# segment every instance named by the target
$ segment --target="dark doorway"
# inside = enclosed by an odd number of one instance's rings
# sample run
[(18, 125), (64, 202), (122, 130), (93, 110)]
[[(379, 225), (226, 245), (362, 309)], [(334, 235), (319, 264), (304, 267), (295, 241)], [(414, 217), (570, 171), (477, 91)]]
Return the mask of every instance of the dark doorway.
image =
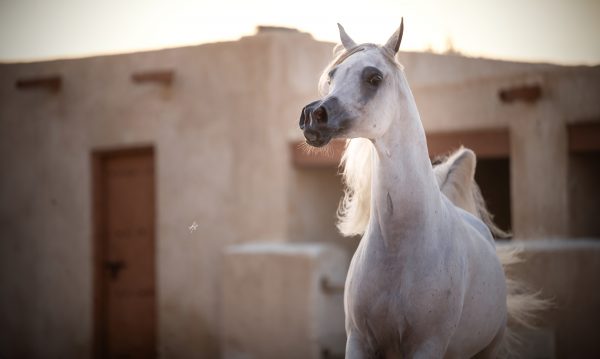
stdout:
[(499, 228), (505, 231), (510, 231), (512, 226), (511, 219), (510, 186), (510, 163), (508, 158), (478, 158), (475, 179), (480, 188), (489, 212), (493, 215), (493, 220)]
[(600, 138), (600, 120), (589, 121), (568, 125), (569, 163), (569, 213), (570, 235), (574, 237), (591, 237), (600, 238)]
[(457, 149), (462, 145), (474, 151), (477, 157), (475, 179), (480, 188), (489, 212), (493, 215), (493, 220), (500, 229), (510, 232), (512, 225), (511, 221), (510, 172), (510, 138), (508, 129), (503, 129), (472, 130), (464, 131), (440, 132), (426, 133), (431, 158), (448, 153)]
[(572, 153), (569, 159), (569, 197), (570, 235), (574, 237), (589, 237), (600, 238), (600, 151), (588, 151), (590, 152)]

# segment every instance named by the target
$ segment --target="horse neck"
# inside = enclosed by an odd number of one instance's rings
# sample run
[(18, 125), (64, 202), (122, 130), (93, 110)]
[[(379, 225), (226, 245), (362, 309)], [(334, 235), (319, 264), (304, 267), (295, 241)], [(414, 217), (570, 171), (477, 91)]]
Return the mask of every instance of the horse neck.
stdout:
[(406, 80), (402, 77), (400, 83), (402, 93), (396, 117), (384, 135), (373, 141), (376, 150), (375, 163), (373, 167), (370, 228), (375, 224), (385, 238), (397, 238), (407, 231), (418, 229), (431, 223), (429, 219), (441, 204), (438, 186), (429, 159), (425, 134), (415, 102)]

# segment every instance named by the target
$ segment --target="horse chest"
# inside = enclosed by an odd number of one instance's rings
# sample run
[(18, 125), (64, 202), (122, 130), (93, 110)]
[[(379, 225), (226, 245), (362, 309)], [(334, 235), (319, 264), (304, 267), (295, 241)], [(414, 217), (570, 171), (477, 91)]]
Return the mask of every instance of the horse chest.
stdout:
[(360, 333), (373, 357), (377, 357), (389, 349), (398, 347), (400, 340), (399, 334), (405, 332), (406, 324), (406, 318), (403, 314), (402, 308), (406, 308), (406, 298), (403, 294), (402, 285), (404, 281), (401, 274), (397, 273), (395, 279), (390, 276), (391, 271), (385, 271), (385, 265), (367, 265), (363, 262), (359, 264), (354, 257), (352, 267), (348, 277), (345, 294), (347, 324), (352, 332)]
[(393, 255), (375, 246), (369, 246), (366, 240), (356, 251), (348, 276), (345, 296), (347, 313), (350, 319), (350, 325), (367, 337), (371, 337), (378, 343), (384, 342), (393, 345), (403, 336), (408, 334), (407, 330), (427, 331), (428, 326), (437, 325), (445, 327), (454, 323), (457, 319), (456, 314), (460, 305), (460, 293), (456, 290), (460, 286), (445, 269), (449, 259), (442, 253), (418, 249), (405, 249)]
[(346, 306), (348, 311), (360, 323), (377, 322), (379, 327), (385, 323), (396, 321), (394, 318), (402, 306), (405, 299), (404, 293), (409, 293), (409, 279), (405, 278), (404, 271), (405, 263), (399, 258), (386, 258), (367, 251), (363, 248), (359, 247), (353, 259), (348, 275), (345, 293)]

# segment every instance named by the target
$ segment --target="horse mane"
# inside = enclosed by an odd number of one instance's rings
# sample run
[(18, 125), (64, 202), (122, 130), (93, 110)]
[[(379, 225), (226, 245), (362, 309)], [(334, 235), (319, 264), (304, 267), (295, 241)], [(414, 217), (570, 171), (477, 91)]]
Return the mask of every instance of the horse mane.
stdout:
[[(355, 138), (347, 141), (345, 150), (340, 163), (342, 177), (345, 185), (344, 194), (337, 211), (338, 219), (337, 228), (345, 236), (363, 235), (366, 230), (370, 218), (371, 204), (371, 180), (375, 149), (371, 141), (363, 138)], [(511, 238), (511, 234), (500, 229), (493, 221), (493, 216), (488, 210), (480, 189), (476, 182), (472, 179), (461, 181), (454, 181), (448, 186), (448, 176), (453, 169), (449, 169), (443, 178), (438, 179), (441, 192), (449, 196), (451, 192), (462, 192), (463, 196), (470, 195), (475, 207), (475, 214), (488, 227), (494, 238), (499, 239)], [(432, 166), (439, 166), (464, 154), (471, 153), (475, 162), (474, 153), (462, 147), (457, 150), (448, 154), (435, 158)]]
[(375, 153), (375, 149), (370, 140), (363, 138), (355, 138), (347, 140), (345, 149), (340, 164), (343, 181), (345, 185), (344, 194), (337, 211), (338, 219), (337, 227), (344, 236), (363, 235), (369, 222), (371, 209), (371, 190), (372, 170)]

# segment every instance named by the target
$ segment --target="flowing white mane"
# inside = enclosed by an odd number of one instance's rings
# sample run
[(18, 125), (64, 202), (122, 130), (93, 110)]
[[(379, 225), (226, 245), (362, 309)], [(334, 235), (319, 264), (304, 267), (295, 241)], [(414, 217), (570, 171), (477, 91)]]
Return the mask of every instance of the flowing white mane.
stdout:
[(344, 196), (340, 203), (338, 210), (338, 221), (337, 226), (340, 232), (345, 236), (361, 235), (364, 233), (369, 221), (371, 201), (371, 184), (373, 156), (375, 155), (375, 150), (370, 140), (362, 138), (356, 138), (347, 141), (346, 148), (340, 163), (343, 179), (345, 185)]
[[(371, 183), (372, 163), (375, 150), (371, 141), (363, 138), (348, 139), (340, 164), (342, 177), (345, 185), (344, 196), (340, 203), (338, 210), (338, 220), (337, 227), (344, 236), (363, 235), (369, 222), (371, 201)], [(512, 236), (498, 227), (493, 221), (493, 215), (488, 211), (485, 201), (477, 184), (472, 178), (456, 179), (448, 180), (448, 174), (453, 170), (451, 166), (459, 156), (469, 152), (473, 158), (473, 172), (474, 168), (475, 155), (469, 150), (462, 147), (452, 153), (437, 159), (439, 167), (434, 167), (440, 188), (443, 194), (449, 197), (454, 202), (470, 203), (470, 206), (459, 206), (480, 218), (488, 227), (495, 238), (508, 238)], [(455, 200), (460, 196), (460, 201)]]

